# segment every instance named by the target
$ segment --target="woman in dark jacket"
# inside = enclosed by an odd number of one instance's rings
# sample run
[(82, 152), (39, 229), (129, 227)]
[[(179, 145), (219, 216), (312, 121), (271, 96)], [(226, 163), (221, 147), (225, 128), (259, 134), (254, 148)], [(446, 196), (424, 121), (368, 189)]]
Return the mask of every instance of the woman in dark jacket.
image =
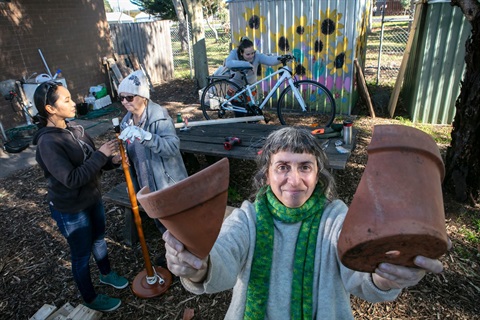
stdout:
[(100, 190), (100, 178), (102, 170), (115, 168), (121, 161), (120, 155), (112, 156), (118, 150), (118, 144), (116, 140), (109, 141), (96, 150), (93, 140), (88, 135), (82, 126), (66, 120), (75, 116), (76, 107), (68, 90), (59, 83), (49, 81), (39, 85), (34, 94), (34, 99), (40, 122), (40, 128), (34, 138), (34, 142), (37, 146), (36, 159), (43, 171), (48, 183), (48, 194), (47, 199), (52, 216), (70, 246), (73, 277), (87, 307), (100, 311), (111, 311), (117, 309), (121, 303), (119, 299), (96, 293), (92, 283), (89, 265), (89, 261), (92, 253), (100, 272), (100, 282), (120, 289), (128, 286), (128, 281), (111, 270), (105, 238), (105, 213)]

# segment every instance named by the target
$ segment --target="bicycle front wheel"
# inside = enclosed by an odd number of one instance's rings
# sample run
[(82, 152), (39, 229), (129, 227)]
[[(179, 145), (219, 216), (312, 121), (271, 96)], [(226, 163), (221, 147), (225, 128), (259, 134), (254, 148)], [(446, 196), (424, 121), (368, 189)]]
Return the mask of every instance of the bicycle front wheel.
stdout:
[(228, 80), (222, 79), (220, 80), (216, 80), (212, 82), (203, 89), (203, 91), (200, 102), (203, 115), (208, 120), (213, 120), (231, 118), (242, 115), (232, 109), (236, 108), (242, 108), (246, 110), (245, 100), (246, 101), (245, 93), (238, 98), (229, 102), (228, 99), (236, 93), (241, 90), (239, 86)]
[(278, 100), (277, 111), (280, 122), (284, 125), (289, 124), (300, 124), (313, 127), (327, 127), (331, 125), (335, 117), (336, 107), (334, 98), (328, 89), (320, 83), (310, 80), (294, 81), (294, 85), (299, 91), (301, 96), (305, 102), (306, 110), (302, 110), (302, 108), (295, 96), (290, 86), (286, 87), (282, 92)]

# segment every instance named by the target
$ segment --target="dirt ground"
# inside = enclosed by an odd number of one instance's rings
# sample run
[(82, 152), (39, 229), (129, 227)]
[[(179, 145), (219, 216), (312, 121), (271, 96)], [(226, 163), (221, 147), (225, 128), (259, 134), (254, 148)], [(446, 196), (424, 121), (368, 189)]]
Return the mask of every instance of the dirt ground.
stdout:
[[(68, 301), (74, 306), (83, 303), (71, 275), (68, 245), (51, 218), (46, 202), (46, 182), (37, 165), (0, 180), (0, 276), (0, 319), (28, 319), (44, 304), (50, 304), (60, 307)], [(454, 247), (441, 258), (445, 268), (443, 273), (436, 275), (428, 274), (417, 286), (405, 289), (398, 299), (392, 302), (373, 304), (351, 297), (353, 313), (356, 319), (480, 319), (480, 247), (468, 236), (479, 232), (479, 209), (455, 202), (447, 192), (444, 197), (447, 231)], [(99, 292), (122, 298), (122, 306), (116, 311), (103, 314), (103, 319), (181, 319), (186, 311), (194, 314), (194, 319), (222, 319), (228, 307), (231, 295), (230, 291), (198, 296), (188, 293), (176, 279), (164, 295), (148, 299), (137, 298), (130, 289), (119, 290), (99, 285), (97, 270), (92, 261), (93, 278)], [(388, 104), (388, 94), (374, 91), (372, 97), (377, 115), (375, 119), (368, 117), (368, 110), (360, 103), (355, 110), (354, 123), (359, 132), (356, 148), (346, 169), (335, 173), (339, 195), (347, 204), (351, 202), (367, 161), (366, 149), (371, 137), (372, 127), (376, 124), (393, 123), (397, 121), (383, 117), (385, 96)], [(106, 201), (107, 223), (107, 238), (111, 260), (115, 270), (132, 281), (146, 267), (140, 245), (129, 247), (123, 243), (124, 216), (119, 207)], [(156, 87), (152, 99), (167, 107), (173, 118), (179, 112), (191, 119), (202, 120), (197, 93), (192, 82), (188, 80), (177, 80)], [(254, 171), (254, 162), (233, 160), (231, 164), (231, 186), (238, 193), (229, 199), (229, 205), (237, 206), (251, 194), (250, 179)], [(142, 222), (149, 255), (153, 257), (164, 252), (163, 242), (151, 219), (144, 218)], [(102, 185), (105, 192), (124, 180), (123, 172), (111, 171), (103, 174)], [(113, 131), (97, 138), (98, 145), (114, 136)], [(443, 154), (447, 145), (439, 145)]]

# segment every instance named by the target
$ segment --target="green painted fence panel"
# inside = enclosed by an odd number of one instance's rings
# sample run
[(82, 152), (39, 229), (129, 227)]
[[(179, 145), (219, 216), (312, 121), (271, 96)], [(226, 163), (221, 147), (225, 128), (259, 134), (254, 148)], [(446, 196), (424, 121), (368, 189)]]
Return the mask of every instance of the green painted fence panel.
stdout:
[(413, 122), (436, 124), (451, 124), (455, 113), (455, 103), (460, 91), (460, 86), (465, 67), (465, 43), (471, 31), (469, 23), (465, 20), (462, 11), (457, 7), (452, 7), (449, 1), (437, 1), (428, 1), (416, 33), (405, 75), (402, 92), (402, 96)]

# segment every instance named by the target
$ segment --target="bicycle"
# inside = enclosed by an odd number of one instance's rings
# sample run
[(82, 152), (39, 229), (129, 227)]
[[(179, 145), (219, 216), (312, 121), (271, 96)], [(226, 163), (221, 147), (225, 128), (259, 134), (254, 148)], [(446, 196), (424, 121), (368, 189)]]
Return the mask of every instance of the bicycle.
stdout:
[[(283, 55), (278, 58), (283, 66), (271, 74), (252, 84), (241, 87), (229, 79), (234, 76), (210, 76), (210, 82), (204, 89), (200, 101), (203, 114), (207, 120), (237, 117), (242, 116), (263, 115), (263, 110), (266, 105), (275, 95), (282, 84), (286, 85), (278, 97), (277, 106), (278, 117), (282, 125), (297, 123), (301, 117), (302, 125), (321, 127), (329, 127), (335, 118), (336, 108), (335, 101), (330, 91), (324, 85), (312, 80), (297, 80), (293, 71), (287, 66), (288, 62), (297, 60), (291, 55)], [(253, 92), (257, 85), (277, 75), (281, 75), (259, 106)], [(245, 83), (246, 73), (253, 67), (231, 68), (231, 72), (240, 72)], [(228, 90), (232, 91), (236, 93), (232, 96), (227, 94)]]

